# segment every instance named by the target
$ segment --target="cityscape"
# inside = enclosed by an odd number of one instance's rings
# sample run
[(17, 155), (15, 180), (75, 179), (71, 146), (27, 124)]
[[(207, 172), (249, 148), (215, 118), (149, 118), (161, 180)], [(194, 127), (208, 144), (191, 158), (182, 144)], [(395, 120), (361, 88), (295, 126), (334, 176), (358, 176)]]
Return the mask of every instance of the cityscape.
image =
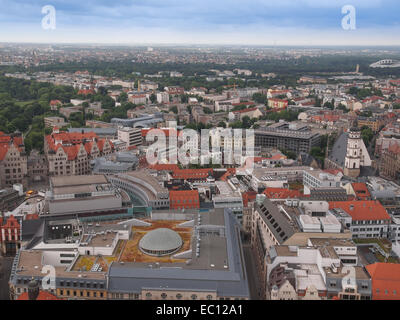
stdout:
[[(242, 306), (250, 301), (337, 300), (400, 300), (400, 43), (390, 38), (384, 43), (346, 42), (289, 44), (271, 37), (272, 44), (243, 42), (239, 35), (236, 43), (214, 42), (220, 29), (205, 42), (203, 33), (189, 42), (177, 36), (164, 43), (143, 32), (138, 43), (111, 40), (104, 32), (104, 44), (96, 38), (71, 42), (65, 32), (68, 9), (63, 1), (38, 6), (38, 28), (56, 38), (42, 39), (38, 30), (27, 31), (31, 41), (24, 40), (27, 35), (14, 28), (14, 41), (0, 31), (0, 300), (156, 300), (160, 309), (156, 314), (190, 317), (190, 309), (168, 309), (162, 301), (203, 301), (202, 314), (243, 314)], [(380, 5), (367, 6), (358, 1), (346, 6), (340, 2), (338, 6), (310, 10), (337, 10), (337, 35), (352, 32), (361, 39), (370, 9), (385, 15)], [(398, 23), (390, 13), (381, 27), (396, 32)], [(214, 19), (219, 20), (222, 9), (229, 18), (235, 9), (216, 5)], [(186, 32), (196, 34), (209, 19), (201, 19), (200, 12), (195, 25)], [(17, 4), (10, 5), (9, 19), (0, 22), (11, 28)], [(164, 27), (169, 33), (188, 23), (184, 21)], [(21, 18), (28, 27), (31, 22), (30, 7)], [(289, 1), (283, 1), (277, 8), (290, 14)], [(143, 9), (143, 20), (148, 15), (157, 20), (157, 12)], [(97, 25), (98, 15), (88, 19), (88, 30)], [(256, 6), (249, 0), (247, 14), (253, 17)], [(189, 1), (187, 15), (200, 9)], [(123, 13), (115, 14), (121, 21), (121, 31), (126, 23)], [(394, 1), (383, 1), (390, 8), (400, 9)], [(234, 303), (225, 310), (217, 308), (220, 303)], [(143, 22), (142, 28), (151, 31), (150, 22)], [(353, 19), (361, 10), (360, 25)], [(271, 3), (258, 4), (262, 10)], [(299, 32), (298, 42), (306, 38)]]

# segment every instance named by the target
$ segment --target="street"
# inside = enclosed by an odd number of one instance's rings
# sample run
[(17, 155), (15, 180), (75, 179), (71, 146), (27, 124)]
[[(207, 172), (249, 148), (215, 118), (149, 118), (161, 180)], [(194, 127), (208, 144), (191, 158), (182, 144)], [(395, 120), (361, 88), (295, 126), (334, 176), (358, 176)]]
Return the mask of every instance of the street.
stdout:
[(257, 274), (256, 267), (254, 263), (254, 260), (252, 256), (251, 245), (249, 244), (244, 244), (243, 246), (245, 265), (246, 263), (247, 276), (249, 287), (250, 295), (250, 299), (253, 300), (259, 300), (257, 282), (258, 284), (257, 278)]
[(0, 257), (0, 300), (9, 300), (9, 288), (8, 283), (10, 275), (11, 268), (13, 260), (13, 257)]

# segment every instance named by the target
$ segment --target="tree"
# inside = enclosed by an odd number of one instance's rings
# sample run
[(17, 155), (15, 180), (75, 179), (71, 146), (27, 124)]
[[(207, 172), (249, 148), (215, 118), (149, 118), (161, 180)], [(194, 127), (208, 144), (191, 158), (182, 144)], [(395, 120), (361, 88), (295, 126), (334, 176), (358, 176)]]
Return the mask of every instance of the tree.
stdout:
[(184, 94), (182, 95), (181, 96), (181, 103), (187, 103), (189, 98), (188, 95)]
[(213, 112), (210, 108), (206, 107), (204, 107), (203, 110), (205, 114), (212, 114)]
[(157, 100), (157, 97), (153, 92), (150, 96), (150, 100), (153, 105)]
[(253, 93), (252, 99), (256, 102), (260, 104), (266, 104), (267, 100), (267, 96), (260, 93), (255, 93), (254, 95)]
[(120, 103), (126, 102), (128, 101), (128, 97), (127, 93), (123, 91), (123, 93), (122, 91), (118, 98), (118, 102), (122, 102)]
[(217, 128), (218, 127), (226, 128), (226, 123), (222, 121), (221, 121), (217, 124)]
[(367, 147), (369, 146), (374, 136), (374, 134), (371, 128), (365, 126), (362, 128), (361, 135), (364, 142)]
[(295, 152), (288, 150), (282, 150), (282, 153), (288, 157), (289, 159), (296, 160), (297, 156)]

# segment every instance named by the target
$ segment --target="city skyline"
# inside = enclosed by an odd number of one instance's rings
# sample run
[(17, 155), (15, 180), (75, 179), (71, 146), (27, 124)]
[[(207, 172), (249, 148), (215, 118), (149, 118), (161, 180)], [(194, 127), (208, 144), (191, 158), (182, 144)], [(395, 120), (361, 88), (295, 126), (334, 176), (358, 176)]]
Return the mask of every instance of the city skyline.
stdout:
[[(209, 1), (198, 3), (191, 1), (127, 1), (121, 0), (110, 3), (106, 1), (88, 1), (84, 3), (76, 1), (36, 1), (32, 3), (25, 0), (14, 1), (4, 0), (0, 3), (4, 9), (0, 16), (0, 42), (63, 43), (145, 44), (169, 44), (276, 45), (312, 46), (325, 45), (358, 45), (362, 46), (379, 45), (400, 45), (400, 41), (396, 35), (400, 32), (400, 28), (396, 15), (400, 7), (396, 1), (390, 0), (358, 1), (315, 1), (311, 0), (297, 1), (288, 0), (275, 3), (270, 1), (254, 0), (244, 2), (223, 0), (215, 4)], [(342, 19), (346, 16), (342, 12), (342, 6), (351, 5), (356, 9), (356, 30), (346, 30), (342, 29)], [(52, 5), (56, 11), (56, 29), (46, 30), (42, 28), (42, 20), (45, 16), (42, 12), (42, 7)]]

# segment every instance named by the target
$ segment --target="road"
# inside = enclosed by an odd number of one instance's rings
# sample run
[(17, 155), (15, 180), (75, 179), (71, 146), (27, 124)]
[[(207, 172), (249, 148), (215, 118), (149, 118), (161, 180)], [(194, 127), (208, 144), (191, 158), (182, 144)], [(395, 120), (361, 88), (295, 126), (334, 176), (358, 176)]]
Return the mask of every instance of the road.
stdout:
[(8, 283), (10, 275), (11, 268), (13, 260), (13, 257), (1, 257), (0, 255), (0, 300), (9, 300), (9, 288)]
[(246, 264), (247, 275), (248, 283), (249, 283), (250, 297), (251, 300), (259, 300), (258, 291), (258, 287), (257, 274), (256, 267), (254, 263), (254, 260), (252, 256), (251, 246), (248, 244), (244, 244), (243, 247), (245, 264)]

